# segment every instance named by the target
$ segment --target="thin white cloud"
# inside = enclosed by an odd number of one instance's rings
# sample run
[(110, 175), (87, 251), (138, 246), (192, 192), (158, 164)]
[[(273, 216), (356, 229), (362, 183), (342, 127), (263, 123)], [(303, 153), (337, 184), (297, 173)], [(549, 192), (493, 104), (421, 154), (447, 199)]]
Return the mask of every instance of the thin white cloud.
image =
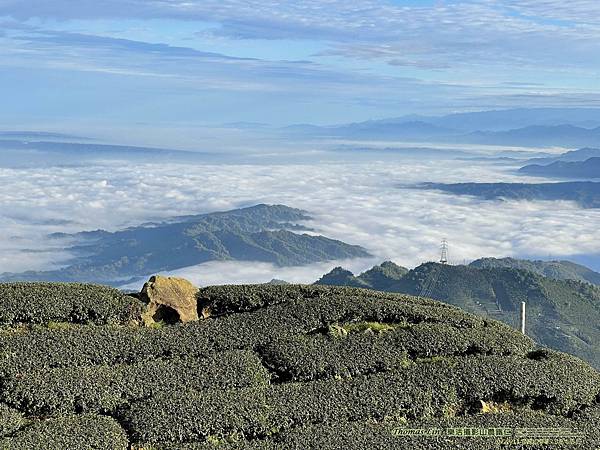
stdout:
[[(243, 284), (266, 283), (274, 279), (286, 281), (290, 283), (309, 284), (313, 283), (324, 274), (330, 271), (332, 267), (341, 266), (354, 272), (359, 273), (381, 262), (374, 258), (361, 258), (349, 260), (341, 260), (312, 264), (307, 266), (279, 267), (269, 263), (249, 262), (216, 261), (163, 273), (163, 275), (181, 277), (188, 279), (197, 286), (204, 286), (224, 284)], [(122, 285), (123, 289), (139, 290), (143, 286), (143, 281)]]
[(590, 24), (596, 25), (600, 24), (600, 4), (595, 0), (573, 0), (569, 1), (557, 0), (493, 0), (495, 4), (513, 8), (516, 11), (531, 18), (544, 18), (557, 20), (560, 23), (569, 22), (574, 23), (579, 25)]
[[(294, 111), (313, 110), (326, 101), (333, 115), (345, 110), (366, 117), (400, 113), (442, 111), (523, 106), (597, 106), (600, 93), (594, 82), (600, 66), (600, 29), (584, 17), (586, 7), (592, 16), (598, 7), (594, 2), (578, 1), (562, 4), (556, 0), (500, 2), (496, 0), (443, 2), (420, 6), (405, 6), (387, 1), (363, 0), (248, 1), (234, 0), (145, 1), (137, 0), (27, 1), (0, 0), (0, 15), (11, 16), (0, 24), (6, 30), (0, 38), (0, 65), (9, 70), (79, 71), (80, 77), (111, 76), (113, 90), (125, 85), (116, 78), (144, 78), (172, 97), (163, 104), (180, 104), (182, 96), (200, 98), (209, 90), (240, 97), (247, 105), (256, 105), (260, 121), (270, 122), (273, 109), (285, 110), (281, 116), (294, 116)], [(118, 32), (76, 33), (69, 27), (69, 19), (83, 19), (78, 30), (102, 18), (118, 21), (123, 18), (160, 20), (148, 22), (159, 42), (147, 42), (123, 39)], [(217, 34), (229, 42), (230, 56), (204, 50), (210, 43), (190, 31), (190, 47), (169, 43), (169, 33), (161, 29), (160, 19), (196, 23), (203, 36)], [(305, 61), (269, 60), (271, 42), (280, 39), (316, 42), (317, 51)], [(240, 58), (235, 55), (237, 39), (262, 40), (265, 52), (257, 51), (256, 58)], [(217, 111), (232, 100), (214, 97)], [(511, 85), (515, 77), (525, 82), (543, 84)], [(256, 95), (268, 96), (267, 101), (257, 101)], [(306, 121), (304, 116), (290, 121)], [(233, 120), (251, 120), (247, 116)]]
[[(141, 0), (116, 1), (112, 0), (78, 1), (54, 0), (48, 8), (48, 2), (39, 0), (30, 2), (8, 1), (0, 2), (0, 13), (20, 18), (35, 17), (50, 17), (63, 19), (82, 18), (165, 18), (189, 21), (213, 22), (219, 26), (212, 32), (232, 38), (271, 39), (316, 39), (338, 44), (351, 44), (341, 54), (364, 57), (366, 47), (372, 46), (371, 58), (375, 56), (424, 65), (443, 58), (445, 63), (460, 64), (461, 59), (471, 58), (470, 64), (478, 58), (484, 58), (480, 63), (521, 59), (521, 62), (545, 60), (560, 53), (562, 57), (553, 62), (557, 65), (582, 51), (589, 56), (598, 49), (596, 40), (600, 35), (598, 27), (589, 26), (598, 15), (598, 2), (581, 0), (567, 3), (556, 0), (512, 0), (504, 3), (496, 0), (451, 2), (420, 6), (404, 6), (387, 1), (357, 0), (350, 2), (339, 0), (267, 1), (215, 0), (199, 0), (181, 1), (159, 0), (149, 2)], [(356, 43), (365, 47), (353, 53), (349, 51)], [(381, 47), (387, 47), (387, 55), (382, 54)]]

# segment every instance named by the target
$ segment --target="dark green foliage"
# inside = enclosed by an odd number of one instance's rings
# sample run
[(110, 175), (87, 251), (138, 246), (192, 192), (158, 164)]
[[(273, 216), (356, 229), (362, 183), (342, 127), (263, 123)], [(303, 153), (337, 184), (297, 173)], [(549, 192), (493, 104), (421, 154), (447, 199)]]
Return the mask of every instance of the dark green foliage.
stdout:
[[(455, 307), (431, 300), (354, 288), (258, 285), (209, 287), (200, 291), (201, 309), (212, 312), (209, 318), (194, 324), (164, 326), (158, 329), (111, 325), (72, 325), (64, 327), (6, 327), (0, 335), (0, 424), (6, 435), (0, 439), (0, 448), (25, 449), (182, 449), (236, 448), (245, 449), (430, 448), (455, 449), (457, 441), (449, 438), (405, 437), (394, 435), (393, 430), (401, 427), (478, 425), (559, 426), (587, 431), (586, 449), (600, 444), (596, 423), (600, 417), (600, 373), (576, 358), (545, 349), (536, 349), (531, 339), (497, 322), (470, 315)], [(495, 447), (482, 439), (465, 442), (463, 448), (482, 450)], [(497, 405), (498, 413), (482, 415), (483, 405)]]
[(384, 291), (388, 290), (409, 271), (407, 269), (397, 265), (389, 260), (379, 265), (374, 267), (356, 277), (352, 272), (339, 267), (337, 267), (325, 275), (314, 284), (318, 285), (345, 286), (364, 288), (369, 288)]
[(5, 274), (0, 278), (6, 281), (24, 280), (43, 281), (83, 281), (107, 283), (121, 285), (127, 280), (216, 260), (264, 261), (283, 266), (300, 265), (329, 260), (370, 256), (363, 248), (324, 237), (294, 232), (308, 229), (297, 223), (311, 218), (304, 211), (279, 205), (258, 205), (237, 210), (176, 218), (168, 222), (128, 228), (117, 232), (108, 232), (101, 230), (70, 235), (78, 244), (70, 249), (76, 256), (68, 267), (58, 270), (43, 272), (28, 272), (20, 274)]
[(247, 285), (215, 286), (200, 289), (198, 296), (198, 309), (209, 308), (211, 316), (218, 316), (238, 312), (246, 312), (277, 304), (305, 298), (316, 298), (323, 295), (323, 290), (310, 286), (299, 286), (294, 289), (289, 289), (288, 285), (272, 284), (265, 285)]
[(481, 327), (458, 329), (450, 325), (421, 323), (410, 326), (401, 325), (378, 335), (373, 332), (351, 333), (339, 336), (320, 333), (276, 338), (260, 350), (263, 360), (284, 381), (303, 381), (326, 378), (339, 377), (345, 378), (365, 374), (381, 372), (405, 367), (418, 358), (427, 358), (433, 355), (440, 356), (448, 356), (486, 354), (510, 354), (523, 355), (533, 348), (532, 341), (517, 334), (508, 337), (505, 329), (494, 324), (486, 327)]
[(86, 450), (124, 450), (128, 448), (128, 438), (125, 432), (117, 422), (111, 418), (102, 416), (78, 415), (80, 416), (68, 416), (43, 420), (36, 420), (10, 437), (0, 440), (0, 448), (8, 450), (47, 450), (51, 449)]
[[(518, 442), (511, 441), (511, 437), (502, 438), (486, 437), (412, 436), (400, 435), (402, 430), (422, 428), (426, 430), (465, 427), (485, 429), (502, 427), (507, 428), (509, 433), (515, 428), (533, 427), (538, 428), (573, 428), (573, 423), (565, 418), (545, 415), (535, 411), (520, 410), (508, 414), (498, 415), (480, 415), (451, 418), (438, 418), (409, 423), (379, 422), (359, 422), (351, 423), (345, 422), (326, 424), (312, 424), (283, 431), (272, 440), (260, 442), (242, 443), (228, 447), (234, 449), (277, 449), (282, 448), (310, 450), (365, 449), (387, 449), (470, 450), (501, 450), (517, 448), (536, 448), (548, 450), (594, 449), (600, 440), (600, 435), (592, 423), (586, 426), (575, 426), (573, 431), (582, 431), (585, 437), (578, 442), (564, 441), (554, 441), (550, 444), (539, 443), (526, 447), (519, 446)], [(190, 450), (210, 449), (215, 447), (198, 443), (183, 447)]]
[[(586, 405), (594, 405), (596, 393), (600, 390), (600, 374), (582, 363), (554, 353), (549, 359), (538, 361), (520, 357), (454, 357), (415, 362), (397, 371), (341, 380), (278, 384), (268, 388), (254, 388), (225, 392), (184, 392), (168, 397), (155, 396), (152, 400), (138, 402), (124, 414), (124, 420), (133, 431), (135, 438), (143, 442), (156, 442), (180, 439), (187, 441), (199, 441), (211, 436), (222, 438), (235, 435), (248, 439), (266, 438), (276, 430), (280, 432), (311, 423), (334, 424), (348, 422), (416, 421), (472, 413), (480, 404), (479, 400), (507, 401), (515, 408), (526, 408), (564, 417)], [(178, 410), (184, 419), (174, 422), (169, 412), (172, 407)]]
[(372, 288), (377, 285), (378, 290), (386, 290), (397, 281), (401, 279), (409, 270), (390, 261), (386, 261), (381, 264), (370, 269), (361, 274), (357, 277), (358, 279)]
[[(416, 295), (421, 295), (425, 287), (435, 279), (428, 296), (459, 307), (464, 310), (489, 318), (502, 321), (513, 327), (518, 327), (520, 305), (523, 300), (527, 303), (527, 334), (540, 344), (581, 357), (600, 369), (600, 329), (597, 325), (600, 321), (600, 288), (586, 283), (568, 279), (560, 279), (553, 265), (534, 262), (515, 262), (517, 268), (512, 267), (511, 260), (482, 260), (469, 266), (426, 263), (408, 272), (399, 279), (382, 278), (381, 284), (373, 283), (372, 289)], [(560, 273), (564, 276), (565, 272), (584, 274), (582, 266), (568, 265), (560, 262)]]
[(4, 404), (0, 404), (0, 436), (5, 436), (10, 434), (14, 432), (26, 424), (26, 421), (22, 413), (15, 409), (11, 408)]
[[(592, 421), (585, 424), (574, 424), (571, 420), (558, 416), (551, 416), (541, 412), (521, 409), (505, 414), (482, 414), (463, 417), (437, 418), (407, 423), (392, 420), (377, 422), (348, 422), (309, 424), (284, 430), (268, 439), (248, 441), (241, 439), (221, 439), (213, 436), (208, 442), (192, 442), (184, 444), (163, 444), (151, 447), (160, 450), (213, 450), (217, 448), (225, 448), (235, 450), (276, 450), (283, 449), (310, 450), (369, 449), (486, 450), (501, 450), (523, 448), (550, 450), (585, 450), (594, 449), (600, 441), (600, 433)], [(577, 440), (552, 440), (548, 442), (544, 439), (525, 445), (513, 440), (514, 429), (525, 428), (560, 429), (582, 433), (583, 437)], [(458, 428), (466, 428), (488, 430), (494, 428), (503, 428), (509, 437), (428, 436), (401, 435), (403, 430), (418, 429), (443, 431)]]
[(256, 286), (222, 286), (203, 289), (200, 294), (203, 306), (217, 313), (213, 318), (196, 323), (153, 329), (117, 326), (89, 327), (75, 326), (57, 330), (37, 329), (0, 334), (0, 373), (10, 373), (47, 367), (61, 367), (112, 364), (128, 364), (145, 359), (160, 357), (201, 357), (216, 351), (260, 347), (274, 338), (294, 333), (309, 333), (337, 323), (345, 323), (349, 320), (394, 323), (444, 323), (460, 329), (484, 326), (484, 320), (466, 314), (457, 308), (428, 300), (417, 301), (413, 298), (362, 290), (311, 286)]
[(340, 267), (336, 267), (326, 274), (314, 284), (316, 285), (345, 286), (363, 288), (367, 288), (370, 286), (353, 275), (353, 273)]
[(257, 320), (268, 320), (271, 327), (279, 327), (283, 329), (296, 328), (305, 332), (337, 323), (365, 321), (400, 323), (436, 322), (452, 324), (460, 328), (484, 325), (483, 319), (467, 314), (453, 306), (430, 300), (353, 288), (342, 289), (328, 286), (311, 286), (232, 285), (208, 287), (199, 291), (199, 309), (208, 308), (213, 316), (231, 315), (223, 320), (244, 322), (244, 318), (236, 318), (234, 313), (252, 313), (251, 318), (253, 333), (257, 333), (258, 326), (253, 323)]
[(251, 348), (257, 342), (263, 342), (266, 338), (268, 330), (251, 333), (249, 329), (250, 323), (239, 323), (247, 329), (235, 329), (235, 320), (228, 324), (212, 321), (209, 323), (169, 326), (159, 329), (118, 327), (77, 327), (55, 330), (34, 330), (23, 333), (0, 335), (0, 374), (9, 374), (45, 368), (76, 367), (99, 365), (131, 364), (136, 362), (163, 357), (205, 357), (213, 352), (238, 348)]
[(156, 395), (147, 401), (135, 403), (129, 410), (124, 411), (122, 420), (131, 431), (134, 441), (149, 443), (193, 441), (204, 441), (210, 436), (222, 439), (228, 437), (244, 439), (266, 436), (271, 428), (269, 413), (270, 406), (266, 399), (266, 389), (245, 389), (222, 391), (217, 390), (173, 392), (168, 395)]
[(105, 286), (76, 283), (0, 283), (0, 325), (11, 325), (20, 323), (31, 324), (47, 324), (51, 322), (67, 322), (81, 324), (95, 324), (124, 323), (138, 317), (142, 307), (142, 303), (135, 298), (123, 295), (121, 291)]
[(13, 374), (4, 379), (0, 400), (20, 410), (25, 410), (34, 415), (48, 415), (80, 412), (87, 413), (114, 413), (117, 408), (126, 406), (130, 403), (156, 394), (182, 390), (228, 389), (269, 384), (270, 375), (261, 364), (256, 354), (246, 351), (224, 352), (201, 359), (192, 359), (150, 360), (128, 365), (70, 367), (55, 369), (43, 369)]
[(595, 272), (584, 266), (568, 261), (542, 261), (538, 260), (534, 261), (511, 258), (482, 258), (470, 263), (470, 267), (481, 268), (510, 268), (530, 271), (551, 278), (559, 280), (568, 280), (583, 281), (594, 284), (600, 285), (600, 273)]
[(597, 367), (600, 367), (600, 329), (596, 325), (600, 320), (600, 289), (585, 283), (567, 280), (555, 280), (527, 271), (505, 268), (478, 269), (464, 266), (443, 266), (435, 264), (426, 264), (411, 271), (395, 286), (394, 291), (418, 294), (432, 271), (438, 271), (438, 281), (431, 293), (431, 297), (459, 306), (467, 311), (501, 320), (516, 327), (518, 323), (520, 302), (525, 300), (528, 310), (527, 333), (535, 340), (544, 345), (585, 358)]

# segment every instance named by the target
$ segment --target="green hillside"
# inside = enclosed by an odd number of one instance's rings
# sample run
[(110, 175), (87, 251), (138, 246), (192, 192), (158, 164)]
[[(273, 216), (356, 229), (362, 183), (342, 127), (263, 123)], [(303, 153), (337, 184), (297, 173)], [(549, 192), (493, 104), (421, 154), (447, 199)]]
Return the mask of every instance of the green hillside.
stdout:
[(301, 265), (330, 260), (370, 256), (363, 248), (320, 236), (297, 232), (308, 229), (298, 223), (310, 219), (307, 212), (281, 205), (258, 205), (252, 207), (224, 212), (176, 218), (168, 222), (142, 225), (115, 232), (108, 232), (101, 230), (70, 235), (59, 234), (51, 237), (57, 239), (66, 238), (77, 243), (67, 250), (75, 255), (66, 267), (59, 270), (0, 275), (0, 281), (82, 281), (119, 285), (160, 272), (174, 270), (216, 260), (254, 261), (271, 263), (281, 266)]
[(372, 286), (368, 284), (363, 281), (358, 277), (354, 276), (352, 272), (342, 268), (343, 267), (336, 267), (320, 279), (314, 284), (318, 285), (343, 286), (365, 288), (371, 288)]
[(341, 267), (337, 267), (325, 275), (314, 284), (318, 285), (344, 286), (375, 289), (382, 291), (389, 291), (409, 270), (390, 261), (386, 261), (380, 265), (375, 266), (359, 275), (357, 277), (351, 272)]
[[(368, 287), (377, 290), (429, 297), (452, 304), (472, 313), (502, 321), (518, 329), (520, 303), (525, 300), (528, 309), (527, 333), (540, 344), (581, 357), (600, 369), (600, 292), (600, 288), (578, 281), (552, 279), (530, 271), (501, 267), (478, 268), (474, 266), (457, 266), (428, 263), (411, 270), (399, 279), (393, 278), (384, 279), (381, 283), (372, 283)], [(336, 279), (326, 275), (316, 283), (321, 284), (336, 285)], [(351, 285), (352, 281), (358, 279), (349, 272), (345, 274), (345, 285)]]
[[(140, 313), (145, 307), (142, 301), (113, 289), (95, 285), (18, 283), (0, 285), (0, 448), (19, 450), (54, 449), (341, 449), (368, 448), (497, 449), (512, 448), (519, 443), (515, 428), (530, 427), (561, 428), (562, 439), (535, 448), (590, 449), (600, 445), (600, 373), (575, 357), (536, 347), (533, 341), (501, 323), (468, 314), (458, 308), (431, 300), (354, 288), (264, 285), (207, 287), (198, 291), (198, 309), (211, 314), (198, 322), (148, 327), (139, 326)], [(459, 426), (479, 429), (500, 428), (504, 436), (493, 437), (434, 435), (406, 435), (410, 430), (439, 428), (452, 431)]]
[(593, 271), (585, 266), (568, 261), (542, 261), (538, 260), (534, 261), (511, 258), (480, 258), (469, 265), (476, 268), (491, 268), (502, 267), (526, 270), (551, 278), (561, 280), (573, 280), (582, 281), (598, 285), (600, 285), (600, 273)]

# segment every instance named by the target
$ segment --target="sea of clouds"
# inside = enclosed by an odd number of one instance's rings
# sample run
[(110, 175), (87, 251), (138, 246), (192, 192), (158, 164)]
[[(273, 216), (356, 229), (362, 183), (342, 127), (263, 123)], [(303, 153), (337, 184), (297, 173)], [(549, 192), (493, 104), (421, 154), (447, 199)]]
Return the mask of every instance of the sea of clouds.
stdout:
[(322, 235), (366, 247), (375, 258), (323, 263), (302, 267), (280, 268), (267, 264), (228, 262), (214, 262), (172, 272), (187, 277), (199, 284), (266, 282), (274, 278), (295, 282), (312, 282), (338, 264), (358, 272), (387, 259), (408, 267), (437, 258), (440, 240), (447, 238), (450, 243), (451, 261), (461, 263), (483, 256), (517, 256), (561, 257), (600, 254), (597, 229), (600, 218), (600, 210), (584, 209), (567, 202), (491, 201), (424, 190), (404, 189), (398, 185), (423, 182), (500, 181), (526, 182), (536, 180), (516, 175), (513, 166), (482, 161), (419, 161), (394, 158), (374, 161), (318, 160), (311, 158), (305, 163), (283, 164), (128, 164), (124, 161), (53, 167), (0, 168), (0, 230), (0, 273), (56, 268), (67, 263), (70, 254), (64, 251), (65, 241), (47, 238), (49, 233), (102, 229), (113, 230), (182, 215), (233, 209), (259, 203), (282, 204), (307, 210), (313, 218), (308, 224)]

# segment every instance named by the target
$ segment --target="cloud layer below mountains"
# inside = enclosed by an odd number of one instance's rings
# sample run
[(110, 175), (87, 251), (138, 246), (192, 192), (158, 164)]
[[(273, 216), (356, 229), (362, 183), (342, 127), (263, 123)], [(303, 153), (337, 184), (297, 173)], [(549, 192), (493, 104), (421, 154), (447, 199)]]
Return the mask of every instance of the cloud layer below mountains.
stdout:
[[(424, 261), (437, 259), (439, 241), (446, 237), (450, 242), (451, 259), (458, 263), (483, 256), (534, 256), (538, 257), (600, 254), (597, 232), (600, 215), (599, 210), (583, 210), (568, 202), (510, 202), (484, 201), (469, 197), (457, 197), (441, 193), (397, 188), (399, 184), (427, 181), (442, 182), (477, 181), (529, 181), (512, 174), (512, 167), (491, 165), (483, 162), (448, 161), (440, 162), (403, 162), (397, 161), (279, 165), (136, 165), (109, 163), (88, 167), (60, 167), (13, 169), (0, 169), (0, 182), (5, 188), (0, 198), (0, 272), (50, 268), (64, 264), (68, 256), (59, 246), (63, 243), (47, 239), (47, 233), (61, 231), (72, 232), (102, 228), (112, 230), (180, 215), (225, 210), (261, 203), (275, 203), (307, 209), (315, 219), (309, 224), (323, 235), (366, 247), (377, 258), (367, 261), (358, 261), (350, 268), (360, 271), (375, 262), (390, 258), (401, 265), (414, 266)], [(274, 277), (297, 281), (312, 281), (335, 265), (327, 263), (303, 268), (276, 270), (268, 265), (236, 263), (216, 263), (181, 272), (210, 282), (267, 281)]]

